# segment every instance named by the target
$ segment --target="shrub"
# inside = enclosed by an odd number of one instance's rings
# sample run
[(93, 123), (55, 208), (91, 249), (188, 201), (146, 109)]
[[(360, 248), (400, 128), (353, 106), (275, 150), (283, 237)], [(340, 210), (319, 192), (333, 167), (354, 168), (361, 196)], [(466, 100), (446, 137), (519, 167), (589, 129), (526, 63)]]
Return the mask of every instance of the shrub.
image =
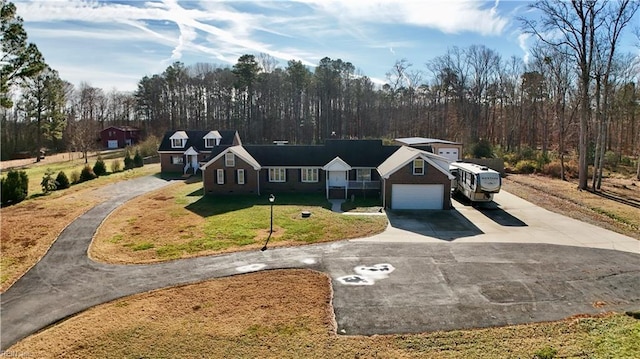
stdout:
[(46, 194), (57, 189), (57, 183), (53, 176), (54, 172), (50, 169), (47, 169), (42, 179), (41, 183), (42, 191)]
[(493, 158), (493, 150), (491, 144), (486, 140), (482, 139), (477, 143), (475, 143), (472, 147), (472, 155), (476, 158)]
[(536, 161), (532, 160), (522, 160), (516, 163), (514, 170), (515, 172), (521, 174), (530, 174), (535, 172), (536, 171), (537, 165)]
[(122, 170), (122, 164), (120, 160), (118, 159), (116, 159), (111, 162), (110, 167), (112, 173), (118, 172)]
[(57, 189), (65, 189), (70, 187), (70, 182), (65, 172), (61, 171), (60, 171), (56, 177)]
[(129, 151), (126, 151), (125, 157), (124, 160), (124, 170), (128, 170), (134, 168), (134, 162), (130, 155)]
[(133, 160), (134, 167), (143, 167), (144, 164), (143, 159), (139, 151), (137, 149), (136, 151)]
[(0, 202), (3, 204), (13, 204), (18, 203), (26, 199), (28, 192), (28, 177), (25, 171), (16, 171), (12, 170), (7, 173), (7, 177), (0, 180)]
[(106, 175), (107, 171), (106, 166), (104, 160), (100, 157), (99, 156), (93, 168), (93, 172), (97, 177)]
[(71, 183), (76, 184), (80, 182), (80, 172), (76, 170), (71, 173), (70, 179)]
[(619, 157), (615, 152), (611, 151), (607, 151), (604, 156), (604, 164), (610, 168), (614, 170), (616, 169), (620, 161), (619, 162)]
[(137, 149), (143, 157), (154, 156), (158, 154), (157, 152), (160, 142), (158, 138), (154, 136), (149, 136), (142, 142), (138, 144)]
[(84, 182), (95, 179), (97, 177), (90, 166), (89, 165), (85, 165), (80, 174), (79, 182)]

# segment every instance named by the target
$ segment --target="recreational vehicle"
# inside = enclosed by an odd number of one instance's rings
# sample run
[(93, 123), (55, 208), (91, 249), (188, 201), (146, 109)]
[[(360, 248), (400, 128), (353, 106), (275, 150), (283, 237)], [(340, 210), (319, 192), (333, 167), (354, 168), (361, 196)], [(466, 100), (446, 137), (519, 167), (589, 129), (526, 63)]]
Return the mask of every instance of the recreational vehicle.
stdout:
[(455, 178), (452, 184), (453, 191), (461, 194), (474, 203), (479, 202), (489, 202), (493, 200), (493, 195), (499, 192), (501, 187), (501, 178), (498, 172), (487, 167), (471, 163), (454, 162), (450, 164), (450, 171)]

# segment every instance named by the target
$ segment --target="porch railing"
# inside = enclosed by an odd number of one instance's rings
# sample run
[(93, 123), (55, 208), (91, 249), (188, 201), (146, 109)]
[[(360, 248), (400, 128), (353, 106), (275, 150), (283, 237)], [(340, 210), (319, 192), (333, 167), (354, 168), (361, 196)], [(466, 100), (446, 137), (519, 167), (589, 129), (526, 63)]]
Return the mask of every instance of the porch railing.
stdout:
[(348, 185), (350, 190), (351, 189), (360, 189), (367, 190), (380, 189), (380, 181), (349, 181)]

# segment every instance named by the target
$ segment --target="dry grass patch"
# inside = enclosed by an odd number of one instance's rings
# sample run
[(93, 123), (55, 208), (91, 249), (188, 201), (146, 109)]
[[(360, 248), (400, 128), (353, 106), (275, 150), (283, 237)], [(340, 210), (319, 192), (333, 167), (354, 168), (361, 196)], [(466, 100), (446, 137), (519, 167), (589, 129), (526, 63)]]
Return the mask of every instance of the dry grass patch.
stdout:
[[(563, 181), (542, 176), (532, 175), (509, 175), (503, 183), (505, 190), (513, 194), (553, 212), (558, 213), (635, 238), (640, 240), (640, 209), (611, 200), (606, 199), (587, 191), (581, 191), (577, 189), (577, 181)], [(631, 179), (613, 178), (606, 180), (603, 184), (603, 191), (622, 198), (640, 200), (640, 183)]]
[(331, 305), (330, 279), (324, 274), (306, 270), (275, 270), (220, 279), (136, 295), (98, 306), (25, 339), (13, 346), (7, 351), (42, 358), (303, 358), (532, 358), (536, 352), (546, 348), (556, 348), (558, 357), (631, 358), (640, 357), (640, 321), (626, 315), (609, 315), (593, 318), (573, 318), (557, 322), (484, 329), (429, 333), (412, 335), (350, 336), (336, 336)]
[[(114, 263), (144, 263), (237, 251), (257, 249), (263, 246), (269, 234), (270, 218), (270, 208), (265, 196), (228, 196), (224, 197), (202, 196), (202, 183), (189, 184), (181, 182), (166, 187), (133, 200), (116, 210), (103, 224), (98, 231), (90, 249), (90, 256), (96, 260)], [(377, 216), (346, 216), (334, 213), (328, 209), (329, 203), (320, 195), (278, 195), (274, 209), (274, 231), (268, 246), (298, 245), (369, 236), (383, 231), (387, 224), (386, 218)], [(311, 218), (302, 218), (301, 213), (309, 209), (312, 213)]]
[(0, 273), (1, 290), (4, 291), (11, 285), (31, 267), (40, 260), (63, 229), (76, 218), (103, 199), (92, 194), (90, 189), (65, 193), (60, 192), (50, 196), (24, 201), (16, 205), (0, 209), (1, 230), (2, 244), (1, 242)]
[(2, 241), (0, 245), (0, 291), (4, 292), (30, 268), (40, 260), (64, 228), (79, 216), (107, 198), (98, 188), (117, 182), (159, 172), (159, 163), (131, 170), (114, 174), (72, 186), (68, 189), (53, 192), (47, 195), (26, 200), (15, 205), (0, 209), (1, 235)]

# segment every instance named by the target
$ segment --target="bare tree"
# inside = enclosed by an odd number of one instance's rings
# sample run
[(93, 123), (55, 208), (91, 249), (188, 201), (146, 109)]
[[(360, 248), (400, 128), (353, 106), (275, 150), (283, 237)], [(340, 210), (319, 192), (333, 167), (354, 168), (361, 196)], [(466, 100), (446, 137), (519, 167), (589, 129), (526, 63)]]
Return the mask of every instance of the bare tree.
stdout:
[(594, 54), (596, 50), (596, 33), (604, 23), (603, 13), (608, 4), (607, 0), (598, 1), (594, 0), (573, 0), (569, 2), (561, 1), (541, 0), (530, 5), (531, 8), (540, 11), (542, 16), (539, 21), (525, 18), (520, 18), (524, 30), (537, 36), (540, 40), (549, 45), (568, 48), (579, 68), (581, 110), (580, 115), (579, 154), (579, 189), (586, 189), (588, 169), (587, 158), (588, 123), (590, 116), (590, 92), (591, 76)]

